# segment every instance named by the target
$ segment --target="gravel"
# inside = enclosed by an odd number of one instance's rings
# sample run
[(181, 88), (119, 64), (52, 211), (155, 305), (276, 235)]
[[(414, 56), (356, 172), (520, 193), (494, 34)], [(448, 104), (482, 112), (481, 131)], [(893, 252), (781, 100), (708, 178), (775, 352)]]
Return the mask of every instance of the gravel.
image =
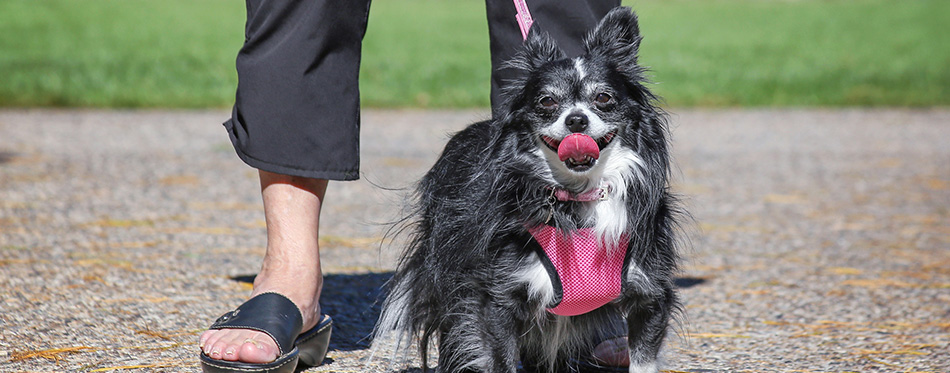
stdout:
[[(950, 110), (673, 110), (671, 121), (677, 170), (674, 185), (694, 219), (686, 225), (688, 240), (680, 284), (686, 311), (664, 350), (664, 370), (693, 372), (744, 371), (817, 372), (950, 372), (950, 160)], [(227, 111), (128, 111), (0, 110), (0, 372), (92, 372), (115, 371), (198, 372), (196, 337), (217, 316), (243, 301), (250, 289), (246, 281), (258, 270), (265, 240), (257, 174), (234, 155), (221, 124)], [(417, 359), (393, 366), (382, 352), (369, 362), (368, 336), (378, 313), (379, 290), (392, 268), (400, 241), (384, 240), (388, 223), (399, 217), (405, 192), (433, 163), (450, 133), (489, 115), (484, 111), (369, 111), (363, 113), (361, 181), (331, 184), (323, 216), (323, 263), (327, 278), (322, 305), (337, 321), (329, 363), (310, 371), (365, 372), (419, 368)]]

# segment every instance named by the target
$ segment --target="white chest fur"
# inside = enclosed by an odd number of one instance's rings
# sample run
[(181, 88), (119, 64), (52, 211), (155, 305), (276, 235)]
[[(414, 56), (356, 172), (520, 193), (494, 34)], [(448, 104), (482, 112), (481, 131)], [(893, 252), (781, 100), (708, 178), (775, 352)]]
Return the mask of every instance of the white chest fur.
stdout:
[[(599, 170), (583, 175), (574, 175), (574, 182), (590, 185), (605, 185), (608, 189), (606, 199), (586, 202), (569, 202), (586, 204), (581, 210), (582, 225), (592, 227), (596, 237), (601, 241), (601, 250), (614, 250), (626, 248), (622, 241), (629, 223), (626, 199), (627, 192), (633, 183), (639, 183), (642, 177), (643, 160), (629, 149), (618, 147), (609, 147), (603, 155)], [(529, 297), (545, 305), (551, 304), (555, 298), (554, 288), (551, 277), (536, 253), (531, 253), (514, 276), (515, 282), (527, 285)], [(627, 265), (625, 277), (628, 282), (641, 282), (646, 280), (644, 272), (635, 265)], [(578, 180), (582, 177), (591, 178), (586, 180)]]

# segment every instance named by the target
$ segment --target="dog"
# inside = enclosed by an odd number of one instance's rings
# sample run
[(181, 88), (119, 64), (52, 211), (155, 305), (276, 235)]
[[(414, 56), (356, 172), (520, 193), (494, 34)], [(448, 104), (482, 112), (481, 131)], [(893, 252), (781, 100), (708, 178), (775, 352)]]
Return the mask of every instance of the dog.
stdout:
[(438, 372), (516, 372), (520, 363), (553, 372), (574, 369), (617, 321), (629, 347), (630, 372), (658, 372), (657, 356), (671, 323), (681, 310), (673, 284), (677, 265), (678, 222), (683, 214), (669, 187), (670, 168), (667, 115), (655, 105), (659, 99), (646, 88), (645, 69), (636, 62), (641, 38), (636, 14), (628, 8), (613, 9), (584, 40), (585, 55), (568, 59), (546, 33), (532, 27), (522, 50), (509, 64), (522, 74), (505, 93), (505, 101), (492, 120), (475, 123), (451, 137), (439, 159), (417, 185), (412, 212), (402, 226), (410, 232), (407, 247), (389, 283), (375, 338), (393, 337), (400, 341), (396, 349), (405, 353), (412, 341), (418, 342), (424, 371), (428, 370), (428, 348), (438, 342)]

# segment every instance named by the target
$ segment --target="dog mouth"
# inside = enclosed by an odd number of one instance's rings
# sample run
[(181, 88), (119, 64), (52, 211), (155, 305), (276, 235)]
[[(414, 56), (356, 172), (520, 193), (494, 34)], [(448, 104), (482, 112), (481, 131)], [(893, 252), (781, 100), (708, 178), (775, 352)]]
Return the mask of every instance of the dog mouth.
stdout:
[(547, 147), (558, 154), (560, 160), (570, 169), (574, 171), (581, 172), (588, 170), (593, 167), (600, 155), (600, 151), (610, 144), (616, 135), (616, 131), (612, 131), (596, 140), (586, 134), (574, 133), (559, 140), (546, 136), (540, 136), (540, 138)]

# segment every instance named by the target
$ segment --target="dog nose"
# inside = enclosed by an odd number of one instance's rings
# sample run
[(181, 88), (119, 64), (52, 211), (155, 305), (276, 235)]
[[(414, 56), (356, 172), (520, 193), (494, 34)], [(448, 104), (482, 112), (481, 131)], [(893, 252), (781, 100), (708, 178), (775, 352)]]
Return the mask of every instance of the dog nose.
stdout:
[(572, 113), (566, 118), (565, 123), (569, 130), (576, 133), (585, 131), (588, 126), (589, 121), (586, 115), (582, 113)]

